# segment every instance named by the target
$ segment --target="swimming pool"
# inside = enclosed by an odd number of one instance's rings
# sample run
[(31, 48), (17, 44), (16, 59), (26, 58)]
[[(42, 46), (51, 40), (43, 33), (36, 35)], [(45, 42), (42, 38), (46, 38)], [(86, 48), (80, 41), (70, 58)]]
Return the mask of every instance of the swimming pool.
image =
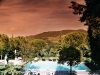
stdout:
[[(69, 71), (70, 70), (70, 66), (67, 66), (66, 62), (64, 65), (60, 64), (57, 63), (57, 61), (53, 62), (54, 61), (39, 61), (37, 62), (27, 63), (25, 69), (30, 70), (38, 70), (42, 71), (49, 70), (60, 71), (64, 71), (68, 70)], [(71, 68), (74, 70), (91, 70), (82, 63), (80, 63), (80, 64), (73, 67)]]

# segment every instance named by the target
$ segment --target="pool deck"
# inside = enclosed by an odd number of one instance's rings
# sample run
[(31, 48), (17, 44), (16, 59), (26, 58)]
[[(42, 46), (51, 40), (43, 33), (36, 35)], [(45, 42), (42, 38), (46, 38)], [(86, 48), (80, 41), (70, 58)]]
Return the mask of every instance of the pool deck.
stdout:
[[(24, 65), (22, 64), (26, 63), (21, 60), (9, 60), (9, 63), (11, 63), (15, 65)], [(0, 60), (0, 64), (7, 64), (5, 60)]]
[[(38, 75), (38, 73), (40, 73), (40, 75), (47, 75), (49, 73), (51, 75), (70, 75), (69, 72), (70, 71), (52, 71), (48, 72), (44, 71), (40, 71), (40, 72), (31, 72), (34, 74)], [(75, 71), (74, 70), (73, 75), (100, 75), (100, 71), (96, 72), (84, 71)], [(26, 71), (24, 75), (28, 75), (30, 71)]]

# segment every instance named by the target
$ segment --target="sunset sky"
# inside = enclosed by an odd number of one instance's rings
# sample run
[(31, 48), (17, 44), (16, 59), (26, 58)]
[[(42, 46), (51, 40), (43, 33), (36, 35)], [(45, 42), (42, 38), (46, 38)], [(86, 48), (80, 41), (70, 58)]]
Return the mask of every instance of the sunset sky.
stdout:
[[(12, 36), (12, 34), (15, 36), (26, 36), (33, 35), (44, 32), (51, 31), (56, 31), (70, 29), (83, 29), (87, 30), (87, 27), (83, 25), (85, 24), (78, 21), (79, 20), (79, 16), (75, 15), (72, 14), (73, 11), (67, 7), (69, 6), (71, 0), (3, 0), (0, 6), (0, 34), (5, 34), (9, 36)], [(84, 4), (84, 0), (74, 0), (82, 4)]]

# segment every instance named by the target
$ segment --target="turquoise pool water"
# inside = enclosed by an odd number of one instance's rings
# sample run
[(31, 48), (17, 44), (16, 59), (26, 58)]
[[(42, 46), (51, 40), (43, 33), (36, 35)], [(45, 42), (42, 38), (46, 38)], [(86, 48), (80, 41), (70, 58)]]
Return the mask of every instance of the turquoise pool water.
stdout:
[[(43, 69), (43, 71), (46, 70), (50, 70), (59, 71), (63, 71), (70, 70), (70, 66), (67, 66), (66, 62), (63, 66), (62, 64), (58, 64), (57, 62), (49, 61), (39, 61), (37, 62), (27, 63), (26, 67), (24, 68), (30, 70), (36, 70), (34, 69), (38, 70), (37, 69), (42, 71)], [(74, 70), (91, 70), (89, 68), (84, 65), (85, 64), (80, 63), (80, 64), (73, 67), (71, 68)]]

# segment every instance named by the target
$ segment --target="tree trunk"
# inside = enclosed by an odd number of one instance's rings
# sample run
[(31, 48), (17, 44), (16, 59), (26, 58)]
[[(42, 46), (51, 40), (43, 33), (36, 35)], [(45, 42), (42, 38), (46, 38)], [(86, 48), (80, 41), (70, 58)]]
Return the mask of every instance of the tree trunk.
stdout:
[(14, 75), (14, 73), (11, 74)]
[(70, 75), (72, 75), (72, 66), (70, 64)]
[(2, 59), (2, 53), (1, 55), (1, 61)]

